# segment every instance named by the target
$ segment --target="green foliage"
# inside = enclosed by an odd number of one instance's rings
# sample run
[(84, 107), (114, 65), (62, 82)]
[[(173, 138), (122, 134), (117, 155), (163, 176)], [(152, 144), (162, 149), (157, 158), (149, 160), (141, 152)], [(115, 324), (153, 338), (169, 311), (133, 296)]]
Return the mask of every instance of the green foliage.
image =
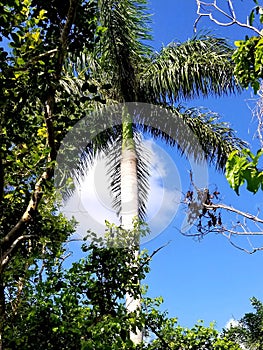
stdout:
[(239, 320), (237, 325), (232, 325), (229, 330), (224, 331), (226, 337), (236, 342), (241, 345), (246, 349), (251, 350), (262, 349), (263, 339), (263, 305), (261, 301), (254, 297), (249, 300), (251, 300), (251, 305), (255, 310), (254, 314), (253, 312), (247, 313)]
[[(237, 48), (234, 53), (232, 57), (235, 64), (234, 72), (240, 83), (243, 87), (247, 88), (251, 86), (256, 94), (259, 89), (261, 80), (263, 76), (263, 40), (262, 36), (254, 36), (250, 37), (246, 36), (245, 40), (241, 40), (234, 42)], [(254, 25), (255, 21), (259, 21), (263, 25), (263, 8), (259, 5), (258, 1), (253, 0), (256, 5), (252, 10), (248, 18), (248, 22), (250, 26)]]
[(190, 329), (179, 326), (176, 319), (166, 319), (162, 321), (162, 325), (160, 330), (158, 330), (158, 337), (146, 349), (153, 350), (169, 349), (173, 350), (188, 349), (199, 350), (203, 349), (226, 350), (238, 350), (241, 348), (232, 341), (227, 339), (225, 336), (221, 336), (218, 331), (215, 330), (212, 323), (209, 327), (205, 327), (202, 322), (197, 323), (194, 327)]
[(78, 74), (67, 66), (73, 67), (76, 61), (76, 54), (81, 50), (92, 50), (97, 35), (95, 21), (96, 1), (64, 1), (62, 6), (60, 1), (16, 0), (0, 1), (0, 82), (0, 202), (0, 348), (3, 328), (6, 323), (5, 316), (10, 316), (5, 310), (5, 302), (9, 302), (9, 295), (3, 293), (9, 288), (10, 293), (20, 293), (17, 288), (34, 275), (34, 266), (45, 260), (47, 255), (54, 258), (60, 252), (61, 244), (74, 231), (74, 222), (70, 223), (59, 213), (52, 182), (56, 153), (65, 134), (84, 114), (93, 95), (80, 89), (87, 79), (86, 73)]
[[(44, 350), (49, 349), (100, 350), (139, 349), (143, 350), (180, 349), (240, 349), (232, 341), (220, 336), (213, 326), (206, 327), (200, 322), (191, 329), (180, 327), (175, 319), (170, 319), (165, 312), (160, 312), (159, 308), (162, 302), (162, 298), (151, 299), (143, 296), (143, 288), (138, 283), (138, 279), (144, 279), (149, 270), (150, 256), (144, 251), (135, 259), (134, 251), (137, 245), (138, 230), (142, 226), (137, 223), (133, 231), (126, 231), (114, 225), (107, 224), (106, 239), (98, 238), (95, 233), (90, 232), (87, 238), (88, 242), (83, 244), (82, 249), (86, 256), (75, 262), (68, 268), (64, 267), (67, 254), (66, 247), (61, 249), (54, 255), (48, 248), (44, 246), (42, 262), (31, 257), (22, 260), (24, 264), (24, 270), (18, 268), (17, 274), (5, 279), (8, 298), (6, 306), (7, 316), (5, 324), (4, 345), (6, 350), (25, 349), (23, 350), (35, 349)], [(124, 300), (127, 292), (135, 297), (142, 296), (142, 308), (137, 312), (127, 312)], [(136, 346), (130, 341), (129, 332), (137, 328), (143, 330), (148, 341)], [(119, 247), (121, 241), (123, 248)]]
[(238, 48), (234, 53), (232, 57), (235, 64), (235, 74), (242, 86), (246, 88), (250, 86), (253, 88), (255, 95), (259, 89), (260, 85), (260, 81), (263, 76), (263, 69), (262, 71), (263, 63), (263, 38), (254, 36), (241, 41), (236, 41), (235, 44)]
[(229, 157), (226, 164), (226, 177), (231, 187), (239, 194), (239, 188), (246, 180), (247, 186), (247, 190), (251, 192), (256, 193), (259, 189), (263, 190), (263, 171), (258, 169), (258, 163), (260, 158), (263, 154), (263, 150), (261, 149), (254, 156), (249, 149), (243, 149), (241, 155), (236, 151), (232, 152)]
[[(84, 50), (92, 49), (96, 35), (95, 19), (96, 1), (85, 1), (77, 6), (76, 13), (68, 30), (66, 25), (70, 19), (69, 7), (72, 1), (65, 1), (62, 7), (60, 1), (44, 1), (32, 0), (11, 1), (0, 2), (1, 15), (0, 26), (1, 37), (0, 60), (0, 77), (1, 81), (0, 96), (0, 128), (1, 138), (0, 161), (0, 239), (1, 251), (4, 257), (17, 237), (30, 235), (34, 239), (38, 240), (41, 236), (54, 241), (64, 240), (73, 230), (57, 212), (58, 207), (54, 203), (54, 194), (52, 182), (52, 177), (56, 152), (62, 139), (72, 125), (82, 118), (92, 96), (86, 92), (81, 92), (81, 87), (87, 79), (85, 73), (76, 75), (73, 70), (68, 70), (66, 65), (73, 66), (76, 59), (75, 53)], [(17, 224), (24, 214), (24, 221), (31, 221), (27, 227), (14, 235), (4, 247), (1, 242)], [(30, 213), (26, 211), (32, 198), (34, 199), (30, 209)], [(64, 42), (62, 42), (62, 33), (65, 34)]]
[[(135, 314), (127, 314), (123, 301), (127, 292), (136, 297), (141, 294), (140, 287), (138, 280), (143, 279), (148, 268), (149, 257), (144, 252), (135, 260), (134, 253), (136, 245), (134, 237), (137, 233), (137, 225), (134, 232), (128, 232), (109, 224), (106, 234), (107, 239), (98, 238), (92, 232), (87, 239), (91, 240), (91, 244), (83, 244), (82, 249), (85, 253), (86, 257), (75, 263), (67, 270), (62, 266), (67, 252), (63, 249), (55, 255), (50, 253), (48, 248), (43, 249), (42, 262), (33, 259), (27, 261), (28, 267), (24, 274), (17, 270), (17, 279), (11, 278), (6, 280), (6, 288), (8, 296), (6, 308), (7, 314), (4, 336), (5, 349), (129, 349), (133, 347), (129, 339), (129, 330), (133, 324), (141, 327), (140, 319), (136, 319)], [(125, 247), (116, 249), (115, 244), (121, 241)]]

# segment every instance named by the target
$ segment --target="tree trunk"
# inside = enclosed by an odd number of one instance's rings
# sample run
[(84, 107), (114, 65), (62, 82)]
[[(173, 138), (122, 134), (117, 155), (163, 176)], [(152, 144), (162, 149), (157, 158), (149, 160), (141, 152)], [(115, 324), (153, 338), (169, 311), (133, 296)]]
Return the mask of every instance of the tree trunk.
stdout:
[(121, 172), (121, 217), (123, 229), (124, 228), (128, 230), (133, 230), (133, 220), (138, 218), (138, 194), (137, 171), (137, 161), (135, 149), (122, 149)]
[[(138, 186), (137, 167), (137, 158), (134, 140), (133, 139), (132, 119), (125, 110), (123, 116), (123, 139), (122, 148), (121, 171), (121, 219), (122, 227), (127, 230), (133, 230), (134, 226), (134, 219), (138, 218), (139, 212)], [(141, 302), (140, 298), (135, 298), (127, 292), (126, 297), (126, 308), (128, 313), (136, 310), (140, 310), (141, 306)], [(138, 330), (135, 333), (130, 331), (130, 338), (134, 344), (139, 344), (142, 340), (142, 331)], [(137, 242), (138, 248), (134, 253), (136, 259), (139, 254), (139, 241)], [(140, 282), (138, 279), (138, 285)]]

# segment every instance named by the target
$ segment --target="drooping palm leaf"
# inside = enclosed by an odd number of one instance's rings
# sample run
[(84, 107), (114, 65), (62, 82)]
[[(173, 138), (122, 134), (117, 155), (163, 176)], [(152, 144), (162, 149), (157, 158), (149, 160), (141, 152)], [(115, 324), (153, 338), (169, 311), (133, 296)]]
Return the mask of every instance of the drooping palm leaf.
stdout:
[(237, 91), (238, 86), (233, 74), (233, 64), (231, 60), (232, 49), (229, 47), (224, 39), (220, 39), (210, 36), (200, 36), (189, 40), (182, 44), (172, 43), (153, 56), (151, 62), (145, 66), (141, 78), (141, 90), (146, 92), (148, 95), (145, 101), (155, 103), (161, 102), (163, 103), (168, 102), (172, 104), (176, 102), (180, 99), (189, 99), (201, 96), (208, 96), (212, 94), (219, 96)]
[(226, 161), (231, 151), (242, 149), (246, 144), (244, 141), (237, 137), (235, 131), (230, 127), (228, 123), (220, 122), (219, 115), (211, 111), (198, 108), (184, 109), (181, 107), (158, 107), (154, 106), (150, 109), (147, 104), (145, 110), (142, 106), (140, 112), (137, 110), (137, 117), (134, 121), (137, 126), (137, 130), (149, 133), (154, 139), (162, 139), (168, 144), (179, 149), (181, 153), (187, 156), (192, 156), (197, 162), (205, 160), (212, 164), (219, 170), (224, 170)]
[[(123, 137), (122, 128), (122, 105), (117, 104), (107, 107), (102, 107), (92, 114), (87, 123), (83, 120), (78, 127), (79, 130), (73, 131), (75, 140), (79, 143), (78, 152), (73, 150), (75, 156), (71, 153), (69, 149), (65, 152), (70, 163), (69, 167), (71, 176), (79, 182), (85, 177), (90, 167), (98, 156), (106, 158), (109, 181), (109, 188), (113, 196), (112, 204), (119, 216), (121, 209), (121, 174), (122, 142)], [(146, 211), (147, 198), (149, 187), (149, 153), (142, 143), (141, 134), (137, 133), (135, 124), (133, 124), (133, 137), (135, 145), (137, 160), (138, 190), (139, 214), (139, 219), (145, 219), (146, 215)], [(64, 194), (64, 199), (67, 200), (72, 194), (72, 189), (67, 189)], [(133, 106), (128, 111), (135, 114), (138, 110), (133, 110)], [(65, 154), (62, 161), (65, 163)]]

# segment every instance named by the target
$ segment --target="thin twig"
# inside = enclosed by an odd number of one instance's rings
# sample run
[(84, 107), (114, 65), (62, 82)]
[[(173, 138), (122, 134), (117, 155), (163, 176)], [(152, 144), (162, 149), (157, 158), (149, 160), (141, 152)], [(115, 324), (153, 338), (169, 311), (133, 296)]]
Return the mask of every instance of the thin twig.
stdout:
[(144, 263), (141, 266), (140, 264), (140, 269), (146, 265), (152, 258), (155, 255), (161, 250), (167, 246), (171, 243), (171, 240), (169, 241), (155, 250), (154, 250), (150, 256), (148, 256)]

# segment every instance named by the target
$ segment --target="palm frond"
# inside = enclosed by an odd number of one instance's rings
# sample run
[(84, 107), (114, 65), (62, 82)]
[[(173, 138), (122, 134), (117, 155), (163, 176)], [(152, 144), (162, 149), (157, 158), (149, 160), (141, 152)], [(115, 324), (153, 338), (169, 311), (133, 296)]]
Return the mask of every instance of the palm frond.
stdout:
[(195, 109), (185, 110), (182, 117), (184, 122), (198, 139), (206, 158), (210, 163), (214, 165), (217, 170), (224, 170), (226, 162), (230, 153), (234, 150), (240, 150), (248, 144), (236, 136), (236, 131), (233, 130), (228, 123), (220, 121), (219, 115), (213, 112), (206, 110)]
[(143, 107), (137, 111), (137, 118), (133, 121), (136, 123), (138, 131), (149, 133), (154, 139), (162, 139), (169, 145), (177, 147), (181, 153), (187, 156), (192, 156), (197, 163), (206, 160), (215, 165), (217, 170), (224, 170), (225, 164), (231, 151), (241, 149), (247, 145), (244, 141), (237, 137), (234, 130), (226, 123), (220, 121), (219, 115), (208, 110), (195, 108), (187, 109), (170, 107), (162, 108), (153, 107), (150, 112), (149, 105), (144, 105), (147, 106), (143, 111)]
[(141, 76), (141, 91), (146, 92), (144, 102), (150, 102), (154, 103), (163, 102), (167, 102), (174, 103), (180, 99), (189, 99), (201, 96), (208, 96), (212, 94), (219, 96), (238, 91), (238, 85), (233, 74), (233, 64), (231, 61), (232, 50), (225, 40), (209, 36), (203, 36), (201, 37), (195, 37), (181, 44), (173, 43), (164, 48), (152, 58), (152, 62), (147, 66)]
[(105, 108), (104, 104), (92, 102), (93, 111), (91, 113), (87, 109), (87, 116), (74, 125), (74, 127), (67, 134), (60, 147), (57, 158), (59, 173), (56, 174), (56, 187), (60, 189), (62, 197), (65, 201), (72, 195), (75, 190), (74, 186), (67, 186), (67, 182), (69, 178), (73, 179), (78, 183), (80, 183), (86, 175), (88, 170), (93, 163), (99, 153), (105, 153), (120, 137), (122, 128), (121, 123), (121, 114), (116, 106)]

